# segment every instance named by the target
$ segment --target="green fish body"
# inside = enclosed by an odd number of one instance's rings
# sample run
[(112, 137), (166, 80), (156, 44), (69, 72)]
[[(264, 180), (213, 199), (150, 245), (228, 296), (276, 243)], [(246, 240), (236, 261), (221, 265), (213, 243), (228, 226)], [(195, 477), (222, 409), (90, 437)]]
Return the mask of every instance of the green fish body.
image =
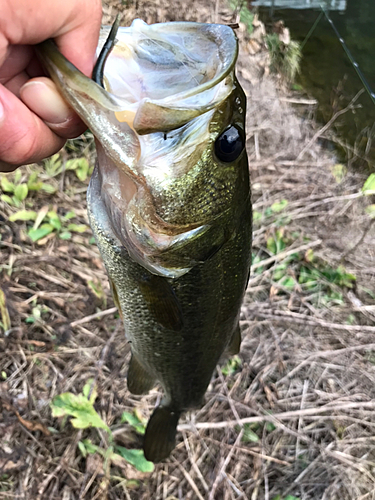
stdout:
[[(251, 260), (251, 206), (248, 167), (245, 146), (245, 96), (233, 72), (237, 54), (237, 40), (232, 29), (226, 26), (195, 23), (170, 23), (149, 25), (137, 20), (128, 28), (120, 28), (113, 48), (102, 67), (104, 88), (84, 76), (61, 55), (51, 41), (45, 42), (39, 48), (41, 58), (66, 99), (91, 129), (96, 139), (98, 159), (87, 194), (89, 220), (111, 282), (113, 296), (123, 319), (132, 354), (128, 375), (128, 389), (135, 394), (145, 394), (159, 381), (165, 396), (150, 418), (145, 434), (144, 451), (147, 459), (158, 462), (166, 458), (174, 447), (177, 423), (182, 412), (200, 405), (217, 363), (223, 355), (238, 353), (240, 345), (239, 319), (241, 303), (246, 289)], [(108, 29), (103, 29), (99, 46), (100, 51), (108, 36)]]

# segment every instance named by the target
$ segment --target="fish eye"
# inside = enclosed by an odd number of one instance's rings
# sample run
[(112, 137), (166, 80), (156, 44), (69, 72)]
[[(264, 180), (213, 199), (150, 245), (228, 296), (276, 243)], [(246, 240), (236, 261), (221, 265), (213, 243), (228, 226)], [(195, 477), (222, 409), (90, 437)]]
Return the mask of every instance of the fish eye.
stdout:
[(216, 157), (223, 162), (231, 162), (237, 159), (241, 153), (244, 147), (244, 143), (245, 143), (242, 131), (236, 126), (233, 125), (228, 128), (216, 139), (214, 148)]

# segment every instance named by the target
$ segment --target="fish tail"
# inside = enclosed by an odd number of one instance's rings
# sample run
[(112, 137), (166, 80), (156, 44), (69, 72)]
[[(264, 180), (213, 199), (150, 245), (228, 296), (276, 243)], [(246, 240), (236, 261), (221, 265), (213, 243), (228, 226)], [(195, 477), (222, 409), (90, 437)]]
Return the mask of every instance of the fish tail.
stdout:
[(177, 428), (177, 424), (181, 414), (182, 413), (169, 406), (163, 406), (161, 405), (155, 409), (148, 423), (146, 430), (143, 447), (145, 458), (150, 461), (157, 463), (167, 458), (175, 446), (175, 441)]

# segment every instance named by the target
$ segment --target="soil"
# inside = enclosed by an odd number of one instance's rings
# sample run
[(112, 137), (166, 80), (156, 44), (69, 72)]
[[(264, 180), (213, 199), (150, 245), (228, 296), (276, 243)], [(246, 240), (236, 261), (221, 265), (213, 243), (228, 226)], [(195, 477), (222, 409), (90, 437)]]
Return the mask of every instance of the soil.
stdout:
[[(281, 78), (270, 74), (268, 55), (262, 36), (251, 40), (245, 25), (239, 24), (240, 54), (237, 74), (248, 97), (247, 145), (252, 183), (254, 211), (254, 256), (252, 273), (241, 316), (242, 346), (240, 355), (218, 367), (209, 387), (203, 407), (184, 416), (180, 422), (177, 447), (167, 462), (157, 465), (152, 473), (141, 472), (125, 462), (111, 466), (98, 452), (85, 457), (77, 444), (86, 438), (106, 450), (109, 438), (102, 429), (75, 429), (69, 421), (52, 417), (50, 403), (55, 396), (67, 392), (78, 395), (89, 379), (94, 379), (98, 393), (94, 407), (113, 432), (116, 444), (131, 449), (140, 449), (142, 437), (129, 423), (120, 421), (124, 412), (135, 414), (140, 421), (147, 420), (161, 395), (157, 388), (142, 398), (130, 395), (125, 382), (130, 352), (120, 320), (114, 306), (103, 264), (88, 227), (64, 240), (55, 231), (33, 244), (27, 233), (33, 223), (8, 220), (19, 208), (0, 201), (0, 281), (11, 323), (9, 330), (0, 329), (0, 499), (111, 499), (169, 500), (180, 499), (235, 500), (365, 500), (375, 498), (375, 325), (375, 227), (365, 209), (374, 201), (361, 190), (367, 175), (338, 166), (334, 153), (326, 148), (328, 130), (320, 130), (314, 119), (316, 102), (291, 92)], [(87, 225), (85, 192), (89, 180), (80, 181), (73, 169), (54, 174), (50, 159), (39, 165), (23, 167), (20, 182), (26, 182), (32, 172), (57, 190), (51, 195), (41, 189), (30, 192), (22, 207), (39, 213), (54, 210), (62, 220), (72, 210), (74, 224)], [(150, 23), (180, 20), (229, 23), (238, 21), (236, 13), (219, 1), (195, 1), (169, 4), (142, 0), (133, 2), (107, 2), (103, 8), (105, 24), (111, 22), (118, 11), (122, 11), (124, 25), (139, 17)], [(92, 136), (88, 133), (64, 147), (58, 159), (65, 168), (69, 159), (86, 157), (92, 166), (95, 157)]]

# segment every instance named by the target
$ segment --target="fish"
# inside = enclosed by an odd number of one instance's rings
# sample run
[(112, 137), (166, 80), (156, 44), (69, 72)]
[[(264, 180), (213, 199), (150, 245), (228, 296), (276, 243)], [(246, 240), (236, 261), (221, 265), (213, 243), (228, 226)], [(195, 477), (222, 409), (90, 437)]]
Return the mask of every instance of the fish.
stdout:
[(143, 446), (145, 458), (155, 463), (167, 459), (175, 446), (178, 422), (182, 414), (203, 404), (204, 396), (218, 362), (225, 357), (239, 353), (241, 340), (239, 322), (241, 306), (247, 286), (251, 261), (252, 214), (248, 163), (245, 142), (246, 97), (235, 75), (235, 66), (238, 54), (238, 41), (233, 29), (227, 25), (184, 22), (149, 24), (137, 19), (128, 27), (119, 27), (118, 19), (112, 27), (103, 27), (100, 34), (97, 63), (91, 79), (85, 76), (60, 53), (52, 40), (44, 41), (38, 48), (39, 57), (65, 99), (92, 131), (95, 138), (97, 159), (87, 193), (89, 221), (108, 274), (114, 301), (120, 313), (131, 349), (127, 380), (128, 390), (135, 395), (147, 394), (158, 383), (165, 395), (153, 412), (146, 427)]

